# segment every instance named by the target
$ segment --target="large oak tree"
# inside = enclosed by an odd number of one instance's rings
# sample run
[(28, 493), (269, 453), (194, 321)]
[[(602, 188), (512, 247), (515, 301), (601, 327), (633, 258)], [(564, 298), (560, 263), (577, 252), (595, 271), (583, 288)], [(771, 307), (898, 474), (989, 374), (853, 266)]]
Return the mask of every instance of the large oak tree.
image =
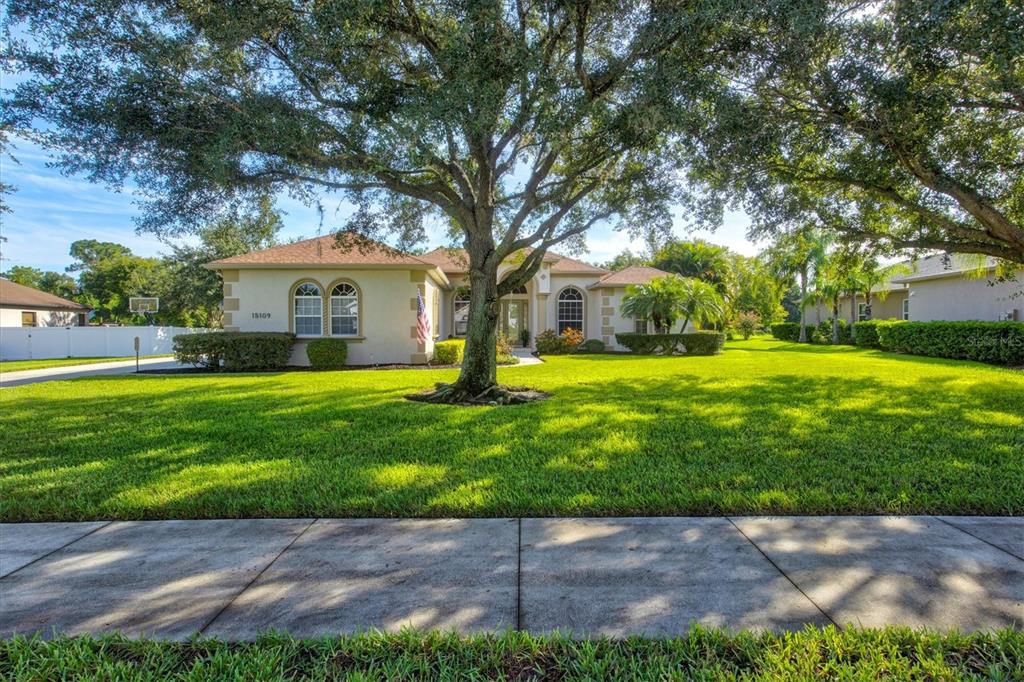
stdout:
[[(424, 218), (439, 215), (467, 250), (471, 298), (465, 359), (458, 382), (444, 397), (469, 398), (495, 388), (495, 334), (499, 298), (533, 277), (547, 249), (561, 242), (577, 242), (588, 228), (607, 219), (646, 232), (671, 225), (670, 204), (680, 199), (676, 171), (683, 160), (677, 142), (708, 113), (704, 103), (724, 85), (723, 72), (734, 63), (746, 3), (723, 0), (650, 1), (580, 0), (347, 0), (343, 2), (288, 0), (235, 1), (227, 0), (11, 0), (10, 21), (27, 26), (30, 39), (14, 45), (17, 67), (33, 76), (15, 90), (8, 103), (20, 127), (33, 125), (40, 140), (61, 152), (64, 169), (117, 185), (131, 178), (150, 198), (141, 227), (167, 233), (192, 230), (247, 201), (286, 190), (312, 200), (340, 191), (360, 207), (347, 227), (372, 236), (390, 230), (406, 245), (421, 235)], [(498, 283), (498, 265), (518, 252), (516, 269)]]
[(879, 0), (837, 0), (801, 3), (777, 14), (778, 29), (763, 32), (754, 48), (762, 58), (737, 73), (729, 95), (718, 102), (703, 147), (701, 174), (711, 187), (742, 197), (758, 231), (772, 232), (816, 221), (846, 240), (871, 243), (888, 250), (915, 249), (984, 254), (1014, 265), (1024, 263), (1024, 6), (1017, 0)]

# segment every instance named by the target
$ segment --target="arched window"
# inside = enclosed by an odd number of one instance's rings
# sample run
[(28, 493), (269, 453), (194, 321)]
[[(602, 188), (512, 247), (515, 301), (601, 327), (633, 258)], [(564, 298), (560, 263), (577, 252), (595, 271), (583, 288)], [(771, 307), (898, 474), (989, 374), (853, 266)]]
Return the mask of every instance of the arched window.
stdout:
[(468, 289), (464, 288), (460, 288), (456, 293), (453, 300), (453, 318), (454, 324), (453, 335), (458, 336), (465, 336), (467, 331), (470, 305), (470, 294)]
[(565, 329), (570, 328), (584, 332), (584, 297), (581, 291), (575, 287), (570, 286), (564, 289), (559, 293), (557, 301), (557, 330), (560, 335)]
[(296, 287), (294, 298), (294, 328), (296, 336), (322, 336), (322, 297), (320, 288), (315, 284), (307, 282)]
[(359, 324), (358, 293), (355, 287), (350, 283), (342, 282), (335, 286), (330, 295), (330, 305), (331, 335), (346, 336), (356, 336), (359, 332)]

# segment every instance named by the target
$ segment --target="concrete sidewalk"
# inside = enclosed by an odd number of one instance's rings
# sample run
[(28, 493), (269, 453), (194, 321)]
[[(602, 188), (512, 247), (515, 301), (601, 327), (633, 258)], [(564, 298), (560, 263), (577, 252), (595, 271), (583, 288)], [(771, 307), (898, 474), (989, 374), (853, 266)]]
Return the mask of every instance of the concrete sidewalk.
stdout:
[[(47, 381), (71, 379), (88, 376), (130, 374), (136, 372), (136, 360), (132, 359), (88, 364), (0, 373), (0, 388), (4, 388)], [(170, 369), (186, 366), (179, 363), (171, 357), (160, 357), (139, 359), (139, 367), (145, 369)]]
[(37, 631), (79, 633), (118, 630), (131, 635), (182, 638), (197, 632), (232, 639), (248, 639), (269, 628), (306, 636), (409, 625), (472, 632), (517, 628), (539, 633), (559, 628), (580, 634), (669, 635), (683, 632), (692, 622), (735, 628), (793, 629), (808, 624), (910, 625), (971, 630), (1024, 624), (1024, 518), (946, 517), (740, 517), (728, 518), (456, 519), (299, 519), (0, 524), (0, 636)]

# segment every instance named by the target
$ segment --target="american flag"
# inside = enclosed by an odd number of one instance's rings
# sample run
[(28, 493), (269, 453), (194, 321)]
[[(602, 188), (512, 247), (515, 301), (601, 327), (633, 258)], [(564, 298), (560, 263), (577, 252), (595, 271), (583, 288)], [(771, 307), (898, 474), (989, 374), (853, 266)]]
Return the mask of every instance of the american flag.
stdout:
[(426, 343), (426, 339), (430, 337), (431, 327), (430, 321), (426, 313), (425, 305), (421, 293), (417, 291), (417, 339), (419, 343)]

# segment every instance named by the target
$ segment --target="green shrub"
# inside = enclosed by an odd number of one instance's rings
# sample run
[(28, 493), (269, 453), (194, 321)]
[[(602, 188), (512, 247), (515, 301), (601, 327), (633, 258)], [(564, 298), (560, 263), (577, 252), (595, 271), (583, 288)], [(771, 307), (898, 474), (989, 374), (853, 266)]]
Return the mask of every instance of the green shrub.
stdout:
[(879, 333), (879, 328), (884, 325), (897, 324), (902, 322), (893, 318), (889, 320), (869, 320), (857, 322), (853, 329), (854, 344), (860, 347), (875, 348), (881, 348)]
[(431, 364), (442, 365), (457, 365), (462, 363), (465, 346), (465, 340), (461, 339), (450, 339), (435, 343), (434, 352)]
[(215, 369), (221, 368), (232, 371), (279, 369), (287, 365), (295, 338), (294, 334), (271, 332), (220, 332), (214, 333), (174, 336), (173, 349), (177, 361)]
[(606, 347), (603, 341), (599, 339), (588, 339), (577, 346), (574, 352), (581, 353), (601, 353), (605, 351)]
[(710, 331), (696, 331), (698, 332), (671, 334), (650, 334), (622, 333), (616, 334), (616, 342), (637, 354), (659, 354), (668, 355), (682, 353), (690, 355), (712, 355), (718, 353), (724, 345), (725, 337), (724, 332)]
[(512, 354), (497, 353), (496, 358), (496, 365), (514, 365), (519, 363), (520, 359), (516, 356)]
[[(852, 327), (843, 319), (838, 319), (838, 344), (843, 345), (853, 345)], [(833, 341), (832, 319), (820, 322), (817, 328), (819, 332), (824, 339), (826, 344), (831, 344)]]
[(785, 341), (796, 342), (799, 340), (800, 325), (794, 322), (783, 322), (771, 325), (771, 332), (773, 337), (779, 340)]
[(217, 332), (212, 333), (176, 335), (173, 339), (173, 352), (176, 360), (181, 363), (214, 369), (219, 369), (221, 364), (222, 346), (221, 337), (225, 333)]
[(734, 325), (742, 336), (744, 340), (748, 340), (758, 329), (761, 325), (760, 316), (755, 312), (749, 311), (739, 312)]
[(522, 329), (519, 333), (519, 339), (520, 345), (527, 348), (530, 344), (531, 335), (529, 329)]
[(906, 322), (878, 326), (879, 344), (885, 349), (903, 353), (947, 358), (962, 359), (1013, 366), (1024, 366), (1024, 323), (1014, 322), (989, 322), (969, 321), (957, 322), (936, 321), (932, 322)]
[(538, 334), (536, 338), (536, 350), (538, 354), (563, 354), (571, 352), (583, 342), (583, 337), (581, 332), (571, 328), (566, 328), (560, 335), (551, 329), (546, 330)]
[(552, 329), (547, 329), (536, 335), (536, 352), (539, 354), (556, 354), (564, 352), (564, 345), (556, 332)]
[(334, 338), (322, 338), (310, 341), (307, 347), (307, 356), (312, 367), (318, 369), (337, 369), (345, 366), (347, 357), (347, 344), (345, 340)]
[[(806, 325), (808, 342), (818, 344), (832, 344), (832, 319), (822, 321), (816, 325)], [(800, 334), (800, 324), (793, 322), (774, 323), (771, 327), (771, 331), (774, 338), (785, 341), (798, 342)], [(843, 319), (839, 319), (839, 344), (853, 345), (852, 327)]]
[(514, 352), (512, 341), (506, 336), (499, 333), (496, 338), (496, 354), (504, 356), (513, 356)]

